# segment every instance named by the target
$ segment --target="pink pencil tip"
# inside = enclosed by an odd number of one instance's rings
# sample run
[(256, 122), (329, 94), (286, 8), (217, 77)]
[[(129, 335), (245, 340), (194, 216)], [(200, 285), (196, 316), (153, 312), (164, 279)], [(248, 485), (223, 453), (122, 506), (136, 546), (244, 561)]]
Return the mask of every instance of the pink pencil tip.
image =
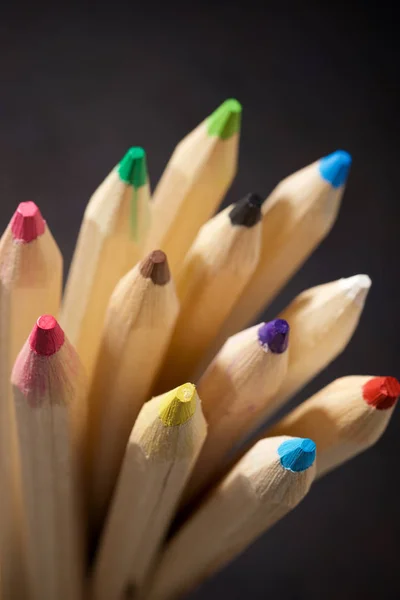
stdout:
[(14, 239), (26, 243), (31, 242), (44, 233), (45, 229), (45, 222), (41, 214), (39, 209), (35, 203), (30, 201), (20, 203), (11, 220), (11, 229)]
[(50, 315), (42, 315), (37, 321), (29, 337), (30, 348), (36, 353), (42, 356), (49, 356), (57, 352), (62, 346), (64, 342), (64, 333), (60, 326), (54, 317)]

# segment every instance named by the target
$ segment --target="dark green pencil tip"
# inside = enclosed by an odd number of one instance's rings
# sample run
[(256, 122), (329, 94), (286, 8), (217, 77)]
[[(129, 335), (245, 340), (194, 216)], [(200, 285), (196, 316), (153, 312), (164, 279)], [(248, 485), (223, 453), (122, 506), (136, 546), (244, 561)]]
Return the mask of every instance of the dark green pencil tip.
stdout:
[(234, 99), (228, 99), (213, 112), (208, 118), (207, 130), (210, 136), (216, 136), (224, 140), (228, 139), (240, 130), (242, 107), (238, 101)]
[(119, 163), (118, 172), (121, 179), (124, 182), (131, 185), (136, 188), (143, 186), (147, 181), (148, 177), (147, 170), (146, 154), (144, 149), (140, 147), (131, 147)]

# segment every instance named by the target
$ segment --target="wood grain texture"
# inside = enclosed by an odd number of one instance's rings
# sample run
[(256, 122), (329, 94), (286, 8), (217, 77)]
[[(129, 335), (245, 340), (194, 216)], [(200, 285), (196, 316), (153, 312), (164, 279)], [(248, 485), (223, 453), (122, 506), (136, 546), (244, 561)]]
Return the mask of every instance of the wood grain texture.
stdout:
[(260, 324), (234, 335), (229, 339), (199, 381), (198, 390), (203, 402), (203, 409), (208, 425), (208, 435), (183, 496), (183, 505), (188, 504), (209, 486), (222, 471), (234, 446), (267, 414), (273, 410), (275, 396), (285, 378), (288, 360), (288, 352), (275, 353), (260, 345), (259, 334)]
[(181, 308), (164, 364), (157, 383), (156, 391), (160, 393), (180, 384), (187, 379), (196, 379), (201, 361), (254, 271), (259, 259), (261, 226), (259, 222), (252, 227), (232, 225), (229, 215), (234, 207), (230, 206), (208, 222), (201, 228), (182, 265), (177, 274), (177, 290)]
[(85, 211), (66, 285), (61, 316), (61, 323), (67, 334), (79, 353), (90, 382), (98, 353), (107, 306), (113, 291), (119, 280), (133, 267), (140, 257), (140, 246), (134, 239), (131, 228), (132, 194), (137, 194), (137, 203), (147, 203), (149, 198), (149, 187), (148, 182), (135, 191), (133, 186), (122, 180), (116, 166), (91, 197)]
[(338, 467), (348, 460), (362, 452), (374, 444), (385, 431), (394, 410), (393, 403), (388, 409), (378, 409), (370, 405), (363, 396), (363, 386), (371, 380), (373, 376), (348, 376), (336, 380), (301, 404), (266, 432), (267, 436), (285, 435), (311, 437), (317, 445), (317, 476), (319, 477)]
[(185, 384), (164, 395), (154, 398), (145, 404), (141, 411), (130, 436), (114, 498), (96, 560), (92, 582), (92, 600), (118, 600), (124, 596), (124, 591), (129, 588), (140, 590), (146, 580), (166, 531), (183, 488), (206, 436), (206, 423), (202, 413), (200, 400), (193, 384)]
[(274, 298), (290, 278), (300, 267), (330, 231), (336, 219), (344, 191), (344, 184), (336, 189), (327, 181), (321, 177), (319, 170), (319, 160), (282, 180), (271, 193), (263, 204), (262, 237), (260, 258), (258, 266), (226, 323), (219, 338), (216, 342), (216, 348), (231, 335), (250, 323)]
[[(98, 531), (101, 526), (119, 471), (127, 442), (136, 418), (144, 402), (150, 398), (150, 390), (162, 362), (178, 315), (179, 305), (172, 279), (160, 285), (153, 282), (151, 276), (143, 277), (143, 263), (139, 263), (120, 281), (110, 299), (97, 362), (89, 394), (90, 427), (88, 444), (89, 464), (89, 511), (94, 531)], [(154, 269), (160, 270), (160, 262), (153, 263)], [(164, 257), (163, 269), (167, 269), (165, 254), (161, 253)]]
[(299, 473), (283, 467), (279, 457), (278, 450), (282, 443), (290, 439), (286, 437), (277, 437), (263, 440), (250, 450), (210, 495), (199, 509), (168, 543), (156, 572), (146, 600), (165, 600), (179, 597), (234, 558), (258, 537), (297, 505), (307, 493), (315, 476), (315, 464)]
[[(16, 361), (12, 375), (18, 444), (21, 466), (21, 475), (29, 588), (28, 597), (34, 600), (73, 600), (83, 599), (85, 532), (83, 522), (83, 454), (87, 412), (86, 407), (86, 379), (83, 368), (75, 351), (66, 338), (58, 350), (45, 356), (37, 353), (31, 336), (22, 349)], [(42, 335), (40, 318), (34, 330), (39, 329), (38, 335)]]
[(24, 566), (21, 554), (21, 506), (18, 453), (16, 444), (15, 421), (10, 375), (14, 362), (37, 318), (44, 312), (58, 313), (60, 303), (62, 280), (62, 257), (47, 225), (37, 231), (37, 237), (31, 235), (28, 244), (16, 238), (10, 223), (0, 241), (0, 487), (2, 491), (0, 518), (1, 587), (3, 597), (13, 599), (23, 595)]
[(311, 288), (299, 294), (287, 308), (279, 315), (291, 324), (291, 333), (288, 370), (286, 377), (275, 398), (276, 406), (281, 405), (303, 387), (345, 349), (358, 325), (371, 284), (369, 277), (365, 275), (357, 275)]
[(240, 131), (234, 132), (229, 138), (223, 139), (218, 135), (210, 135), (208, 128), (209, 119), (206, 119), (182, 140), (176, 147), (155, 190), (152, 203), (152, 224), (145, 246), (146, 253), (159, 246), (167, 253), (172, 271), (175, 276), (177, 270), (200, 228), (215, 212), (232, 182), (237, 169), (238, 151)]

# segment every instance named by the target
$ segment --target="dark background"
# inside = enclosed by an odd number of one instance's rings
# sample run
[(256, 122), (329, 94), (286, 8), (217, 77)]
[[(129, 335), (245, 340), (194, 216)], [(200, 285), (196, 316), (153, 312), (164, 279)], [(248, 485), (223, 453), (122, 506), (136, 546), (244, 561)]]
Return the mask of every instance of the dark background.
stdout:
[[(31, 199), (38, 203), (69, 264), (84, 208), (91, 193), (131, 145), (143, 145), (147, 150), (152, 183), (156, 183), (175, 144), (226, 97), (237, 97), (244, 106), (239, 174), (227, 198), (232, 202), (251, 190), (266, 195), (281, 178), (339, 147), (352, 152), (354, 162), (339, 219), (329, 237), (281, 294), (268, 313), (271, 317), (305, 287), (361, 272), (370, 274), (373, 284), (359, 328), (345, 353), (311, 384), (301, 398), (343, 374), (399, 375), (398, 188), (399, 103), (398, 36), (393, 2), (305, 3), (260, 3), (204, 2), (180, 4), (81, 4), (77, 6), (17, 4), (0, 8), (0, 226), (5, 227), (18, 202)], [(306, 501), (248, 550), (244, 555), (198, 590), (192, 599), (277, 597), (281, 600), (400, 598), (399, 559), (400, 520), (397, 497), (400, 447), (398, 410), (382, 440), (374, 448), (317, 483)]]

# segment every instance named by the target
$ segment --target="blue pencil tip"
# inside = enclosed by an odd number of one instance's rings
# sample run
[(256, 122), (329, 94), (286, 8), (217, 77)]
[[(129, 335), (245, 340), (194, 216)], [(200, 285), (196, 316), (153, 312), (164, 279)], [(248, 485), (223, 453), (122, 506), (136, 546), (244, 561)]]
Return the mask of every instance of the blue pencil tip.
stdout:
[(312, 440), (305, 438), (293, 438), (288, 440), (287, 440), (280, 445), (278, 449), (278, 454), (280, 458), (281, 465), (286, 469), (295, 472), (300, 472), (309, 468), (315, 462), (316, 446)]
[(350, 169), (352, 161), (351, 155), (347, 152), (343, 150), (338, 150), (327, 156), (322, 158), (319, 163), (319, 171), (322, 177), (331, 184), (334, 188), (338, 188), (346, 183)]

